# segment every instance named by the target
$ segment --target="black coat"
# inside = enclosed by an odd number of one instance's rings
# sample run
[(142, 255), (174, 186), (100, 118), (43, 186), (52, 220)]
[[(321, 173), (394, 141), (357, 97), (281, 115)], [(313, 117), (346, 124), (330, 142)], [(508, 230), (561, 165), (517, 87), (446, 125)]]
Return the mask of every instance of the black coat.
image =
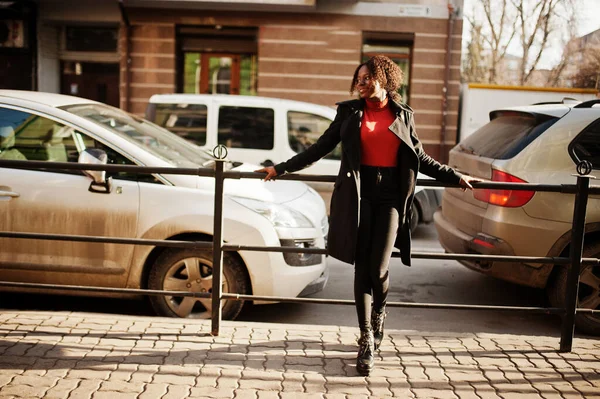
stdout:
[[(344, 262), (354, 264), (357, 246), (358, 226), (360, 218), (360, 178), (361, 152), (360, 129), (364, 106), (364, 100), (360, 99), (338, 103), (337, 115), (329, 127), (313, 145), (303, 152), (275, 166), (278, 175), (288, 172), (294, 172), (304, 168), (317, 161), (333, 150), (341, 140), (342, 146), (342, 156), (340, 170), (335, 182), (330, 207), (330, 225), (328, 239), (328, 254)], [(442, 182), (456, 183), (460, 182), (460, 174), (449, 167), (441, 164), (425, 153), (415, 131), (412, 109), (406, 105), (391, 100), (389, 104), (396, 115), (396, 119), (389, 128), (402, 142), (398, 151), (398, 183), (401, 189), (398, 206), (400, 221), (395, 246), (400, 250), (402, 262), (410, 267), (411, 236), (410, 231), (411, 206), (413, 201), (417, 175), (419, 171)]]

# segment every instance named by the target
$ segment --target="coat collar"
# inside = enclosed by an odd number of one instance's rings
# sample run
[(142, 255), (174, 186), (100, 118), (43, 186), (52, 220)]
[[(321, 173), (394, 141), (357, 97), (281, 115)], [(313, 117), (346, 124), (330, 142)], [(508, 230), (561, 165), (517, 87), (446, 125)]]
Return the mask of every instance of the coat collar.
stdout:
[[(365, 107), (365, 99), (353, 99), (336, 103), (337, 106), (343, 105), (347, 106), (354, 111), (362, 111)], [(400, 113), (401, 111), (405, 111), (411, 114), (413, 113), (413, 110), (407, 105), (398, 101), (390, 99), (389, 104), (394, 110), (396, 114)]]

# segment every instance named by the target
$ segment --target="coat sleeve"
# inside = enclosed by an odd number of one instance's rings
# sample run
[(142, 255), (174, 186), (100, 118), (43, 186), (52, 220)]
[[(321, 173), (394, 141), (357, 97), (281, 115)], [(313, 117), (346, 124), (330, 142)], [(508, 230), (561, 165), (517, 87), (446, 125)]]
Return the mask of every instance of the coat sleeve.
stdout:
[(415, 151), (420, 161), (420, 166), (419, 170), (423, 173), (441, 182), (458, 184), (462, 175), (447, 165), (444, 165), (440, 163), (427, 154), (425, 152), (416, 132), (414, 121), (414, 117), (409, 113), (410, 123), (410, 132)]
[(306, 168), (326, 155), (335, 149), (336, 145), (340, 142), (341, 138), (340, 134), (341, 126), (347, 112), (345, 106), (339, 105), (336, 116), (334, 120), (318, 140), (304, 151), (296, 155), (284, 162), (275, 165), (275, 169), (278, 175), (286, 173), (291, 173)]

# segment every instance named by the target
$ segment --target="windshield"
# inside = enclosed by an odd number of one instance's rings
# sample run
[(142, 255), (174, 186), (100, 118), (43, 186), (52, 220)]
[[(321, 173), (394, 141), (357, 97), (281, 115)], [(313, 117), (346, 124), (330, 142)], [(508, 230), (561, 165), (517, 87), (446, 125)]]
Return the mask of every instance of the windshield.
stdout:
[(113, 107), (101, 104), (88, 104), (86, 105), (66, 106), (62, 108), (108, 129), (121, 137), (176, 167), (197, 167), (210, 165), (215, 159), (204, 150), (168, 131), (148, 121)]

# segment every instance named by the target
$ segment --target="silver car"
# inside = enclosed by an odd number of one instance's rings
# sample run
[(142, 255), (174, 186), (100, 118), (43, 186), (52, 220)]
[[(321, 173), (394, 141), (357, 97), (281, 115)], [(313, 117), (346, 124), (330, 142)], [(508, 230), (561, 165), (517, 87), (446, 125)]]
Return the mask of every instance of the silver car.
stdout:
[[(110, 187), (106, 179), (96, 182), (79, 171), (0, 168), (0, 231), (178, 240), (211, 241), (213, 232), (214, 178), (164, 174), (107, 173), (112, 180)], [(80, 98), (54, 94), (0, 90), (0, 159), (36, 161), (84, 162), (90, 152), (104, 154), (109, 164), (161, 167), (211, 167), (215, 162), (205, 151), (156, 125), (112, 107)], [(160, 289), (208, 293), (212, 288), (212, 254), (206, 251), (134, 245), (0, 238), (0, 280), (10, 281), (92, 286)], [(303, 183), (281, 181), (268, 183), (246, 179), (225, 181), (224, 218), (224, 240), (232, 244), (266, 246), (324, 247), (328, 225), (324, 202), (315, 191)], [(322, 290), (327, 280), (327, 265), (325, 256), (304, 254), (241, 251), (225, 253), (223, 291), (266, 296), (296, 296)], [(210, 317), (211, 300), (186, 297), (151, 297), (153, 307), (159, 315), (185, 317)], [(234, 318), (240, 313), (243, 302), (229, 300), (223, 304), (223, 317)], [(255, 170), (258, 166), (228, 163), (227, 168), (245, 171)]]
[[(450, 153), (449, 165), (465, 173), (496, 182), (521, 182), (555, 184), (575, 184), (576, 164), (583, 159), (592, 162), (596, 173), (600, 168), (600, 107), (594, 107), (600, 100), (595, 100), (583, 103), (570, 102), (509, 108), (493, 111), (490, 115), (491, 121), (453, 148)], [(447, 252), (498, 255), (539, 256), (568, 256), (573, 216), (574, 195), (570, 194), (510, 190), (489, 190), (477, 189), (465, 192), (454, 188), (444, 190), (441, 210), (435, 213), (434, 220), (440, 242)], [(461, 261), (465, 266), (483, 273), (519, 284), (539, 288), (546, 288), (551, 304), (558, 307), (565, 306), (567, 268), (548, 264), (535, 264), (480, 261)], [(588, 266), (581, 269), (579, 293), (579, 307), (600, 309), (600, 266)], [(588, 205), (584, 257), (600, 257), (600, 199), (591, 195)], [(576, 325), (581, 331), (600, 335), (600, 315), (582, 314), (576, 315)], [(592, 185), (598, 185), (598, 180), (592, 180)]]

